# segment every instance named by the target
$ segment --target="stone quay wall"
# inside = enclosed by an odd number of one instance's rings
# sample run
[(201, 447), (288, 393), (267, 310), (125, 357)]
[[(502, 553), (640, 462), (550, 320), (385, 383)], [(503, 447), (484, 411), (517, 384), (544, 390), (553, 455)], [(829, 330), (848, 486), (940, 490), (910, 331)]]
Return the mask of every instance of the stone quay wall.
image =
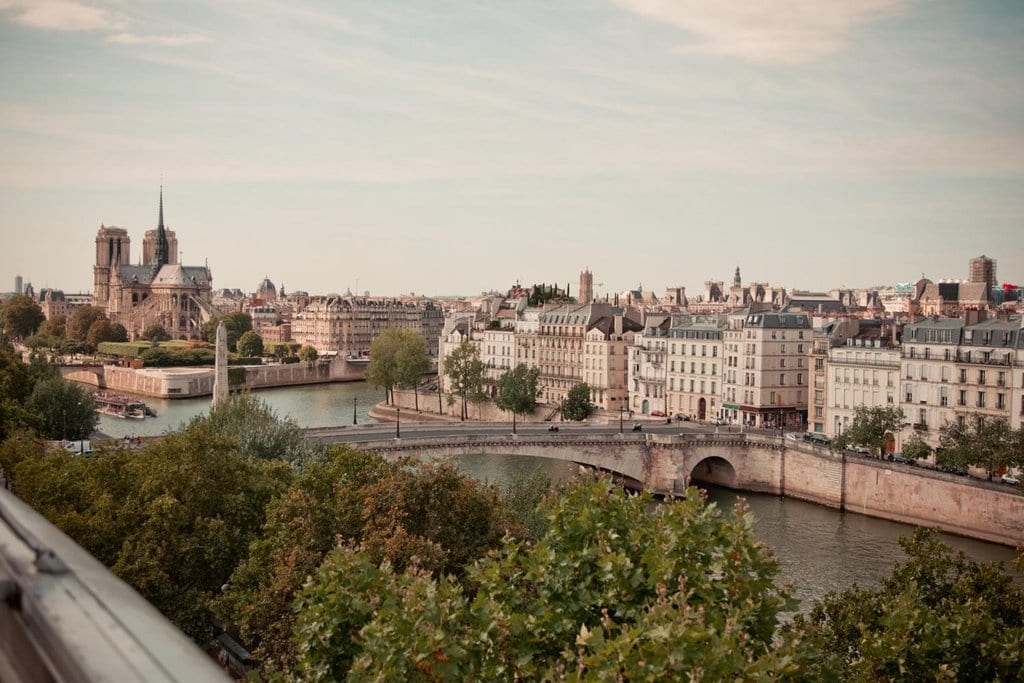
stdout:
[[(180, 368), (147, 368), (137, 369), (108, 365), (96, 370), (68, 373), (67, 378), (103, 389), (159, 398), (187, 398), (212, 395), (215, 371), (212, 367)], [(245, 369), (245, 385), (230, 388), (258, 389), (334, 382), (359, 381), (365, 378), (365, 363), (350, 363), (343, 357), (311, 363), (277, 364), (253, 366), (230, 366)]]
[(781, 443), (777, 438), (742, 434), (721, 435), (697, 434), (678, 436), (639, 434), (589, 436), (563, 434), (542, 436), (448, 436), (441, 438), (396, 439), (358, 445), (368, 450), (445, 455), (480, 453), (533, 455), (575, 462), (627, 476), (658, 493), (679, 495), (694, 479), (707, 480), (732, 488), (787, 496), (839, 509), (905, 523), (939, 528), (952, 533), (1008, 545), (1024, 544), (1024, 495), (1007, 486), (869, 458), (843, 456), (802, 443)]

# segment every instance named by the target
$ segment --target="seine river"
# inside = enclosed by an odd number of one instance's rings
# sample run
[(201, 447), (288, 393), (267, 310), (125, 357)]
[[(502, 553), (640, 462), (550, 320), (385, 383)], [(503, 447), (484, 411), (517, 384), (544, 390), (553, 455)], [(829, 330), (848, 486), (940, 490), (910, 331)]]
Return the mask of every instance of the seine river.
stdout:
[[(897, 540), (913, 531), (911, 526), (831, 509), (782, 497), (712, 488), (708, 495), (720, 508), (731, 510), (738, 496), (743, 496), (755, 518), (755, 532), (775, 553), (780, 562), (782, 579), (792, 584), (795, 595), (804, 605), (832, 590), (841, 590), (853, 584), (872, 585), (889, 573), (894, 563), (903, 556)], [(281, 417), (289, 416), (304, 428), (352, 424), (354, 398), (358, 424), (374, 422), (367, 414), (372, 406), (383, 399), (383, 391), (359, 382), (273, 389), (257, 392)], [(147, 404), (158, 413), (157, 417), (143, 420), (124, 420), (101, 415), (99, 429), (112, 437), (157, 435), (177, 428), (195, 416), (208, 413), (210, 398), (168, 400), (146, 399)], [(493, 482), (507, 482), (515, 475), (539, 470), (555, 481), (571, 476), (577, 468), (561, 461), (518, 456), (477, 455), (460, 458), (459, 467), (474, 477)], [(1012, 548), (944, 534), (944, 541), (975, 559), (1003, 561), (1008, 567), (1014, 556)]]

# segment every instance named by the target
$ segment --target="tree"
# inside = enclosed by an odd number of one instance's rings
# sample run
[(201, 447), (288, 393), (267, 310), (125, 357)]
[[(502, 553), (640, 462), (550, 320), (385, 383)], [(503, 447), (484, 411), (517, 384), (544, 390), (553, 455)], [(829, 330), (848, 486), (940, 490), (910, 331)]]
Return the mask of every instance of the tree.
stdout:
[(87, 332), (85, 341), (93, 347), (97, 347), (100, 343), (111, 341), (115, 341), (117, 334), (112, 324), (105, 318), (95, 320), (89, 328)]
[(125, 327), (119, 323), (113, 323), (111, 326), (111, 339), (108, 341), (119, 342), (128, 342), (128, 333)]
[[(867, 681), (894, 680), (913, 681), (966, 680), (978, 681), (1019, 680), (1024, 667), (1024, 592), (997, 563), (985, 564), (967, 560), (962, 552), (955, 554), (937, 539), (935, 531), (918, 528), (913, 535), (900, 541), (907, 556), (875, 590), (855, 586), (840, 593), (830, 593), (806, 615), (796, 615), (793, 625), (783, 633), (785, 642), (803, 642), (818, 654), (802, 671), (807, 680)], [(1016, 562), (1024, 569), (1024, 554)]]
[(576, 421), (580, 421), (585, 419), (591, 414), (590, 391), (589, 386), (585, 383), (579, 383), (571, 387), (562, 405), (562, 414), (565, 419)]
[(385, 330), (372, 341), (370, 351), (370, 358), (366, 371), (366, 380), (373, 386), (385, 389), (385, 399), (389, 404), (392, 400), (392, 390), (397, 381), (398, 364), (397, 357), (402, 339), (402, 328), (392, 327)]
[(1024, 465), (1024, 455), (1019, 448), (1020, 436), (1010, 429), (1005, 420), (977, 415), (969, 415), (962, 421), (947, 422), (940, 430), (940, 449), (936, 452), (939, 464), (959, 468), (973, 466), (985, 469), (990, 481), (995, 473), (1008, 467)]
[(252, 329), (241, 335), (237, 343), (238, 353), (243, 356), (250, 357), (262, 357), (264, 349), (264, 343), (262, 337)]
[(213, 345), (216, 341), (216, 334), (219, 322), (224, 321), (227, 340), (227, 346), (230, 351), (236, 351), (238, 341), (244, 333), (252, 330), (252, 317), (248, 314), (237, 310), (224, 315), (215, 317), (203, 324), (201, 331), (203, 339)]
[(62, 341), (65, 338), (67, 318), (63, 315), (56, 315), (42, 323), (39, 330), (39, 334)]
[(856, 407), (853, 423), (832, 441), (832, 447), (839, 452), (855, 445), (863, 446), (869, 448), (872, 454), (877, 456), (881, 454), (885, 446), (887, 433), (897, 433), (901, 431), (905, 420), (902, 410), (894, 406), (881, 406), (869, 407), (861, 405)]
[(232, 440), (219, 437), (200, 426), (171, 434), (133, 454), (101, 453), (90, 460), (56, 452), (39, 459), (24, 459), (15, 467), (17, 492), (28, 503), (127, 582), (197, 642), (206, 642), (212, 635), (207, 609), (211, 598), (221, 595), (221, 589), (264, 523), (266, 504), (283, 490), (292, 476), (290, 466), (239, 457)]
[(42, 380), (35, 385), (27, 407), (43, 419), (42, 432), (49, 439), (77, 440), (86, 439), (92, 434), (99, 419), (91, 393), (82, 387), (57, 376)]
[(142, 338), (153, 343), (170, 340), (170, 336), (162, 325), (155, 323), (149, 326), (143, 331)]
[(246, 642), (256, 645), (256, 654), (273, 668), (286, 668), (297, 654), (291, 635), (296, 614), (291, 603), (309, 577), (338, 543), (357, 543), (376, 565), (384, 561), (400, 569), (412, 564), (440, 573), (461, 574), (468, 563), (500, 544), (503, 514), (495, 491), (458, 472), (453, 465), (440, 463), (388, 462), (384, 458), (343, 447), (332, 448), (325, 460), (312, 463), (298, 476), (286, 493), (269, 507), (267, 523), (262, 536), (251, 544), (247, 558), (233, 574), (229, 590), (216, 606), (223, 618), (238, 625)]
[(932, 448), (918, 435), (914, 434), (903, 444), (903, 456), (912, 460), (921, 460), (930, 456), (932, 452)]
[(538, 388), (539, 368), (529, 368), (524, 364), (518, 364), (515, 368), (503, 374), (498, 381), (498, 390), (495, 402), (498, 408), (511, 412), (513, 416), (513, 433), (516, 433), (516, 414), (527, 415), (533, 412), (537, 404), (536, 400), (540, 392)]
[(188, 425), (188, 429), (205, 429), (218, 436), (229, 439), (237, 445), (237, 451), (246, 458), (268, 461), (279, 460), (295, 466), (300, 466), (317, 458), (324, 452), (321, 445), (306, 440), (301, 429), (292, 419), (280, 417), (271, 407), (258, 397), (247, 393), (233, 394), (225, 401), (213, 408), (207, 416), (195, 416)]
[(781, 611), (794, 606), (787, 592), (773, 584), (779, 567), (769, 551), (755, 540), (748, 515), (741, 509), (732, 517), (707, 504), (697, 489), (689, 488), (686, 497), (656, 506), (650, 494), (631, 495), (603, 480), (584, 480), (543, 501), (540, 508), (549, 521), (545, 534), (534, 544), (509, 539), (502, 548), (470, 566), (465, 580), (421, 571), (414, 566), (400, 572), (350, 543), (331, 552), (298, 597), (295, 631), (298, 653), (295, 674), (303, 680), (493, 680), (749, 680), (793, 675), (807, 659), (799, 642), (774, 643)]
[(468, 418), (467, 407), (467, 401), (478, 401), (485, 396), (484, 388), (484, 379), (485, 367), (479, 356), (479, 349), (466, 339), (444, 358), (444, 372), (451, 382), (452, 391), (449, 395), (449, 405), (454, 402), (454, 397), (458, 396), (461, 400), (460, 419), (464, 420)]
[(23, 294), (16, 294), (7, 301), (0, 310), (0, 320), (6, 333), (17, 339), (23, 339), (33, 335), (44, 321), (45, 317), (38, 303), (28, 296)]
[(66, 327), (66, 338), (80, 342), (87, 342), (87, 336), (94, 323), (99, 320), (107, 320), (106, 312), (102, 309), (94, 306), (83, 306), (75, 308), (67, 322)]
[(395, 357), (396, 363), (395, 383), (400, 387), (406, 389), (412, 388), (414, 392), (415, 407), (418, 412), (418, 387), (423, 377), (431, 368), (426, 339), (417, 331), (403, 328), (402, 338)]
[(305, 345), (300, 349), (298, 354), (300, 359), (310, 364), (314, 363), (318, 357), (318, 352), (316, 348), (310, 345)]

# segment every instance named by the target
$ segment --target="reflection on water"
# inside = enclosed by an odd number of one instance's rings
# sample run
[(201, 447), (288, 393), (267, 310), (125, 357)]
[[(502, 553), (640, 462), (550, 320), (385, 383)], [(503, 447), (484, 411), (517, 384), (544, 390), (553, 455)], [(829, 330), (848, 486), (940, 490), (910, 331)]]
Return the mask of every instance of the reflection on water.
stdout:
[[(253, 392), (283, 417), (290, 416), (300, 427), (318, 427), (352, 425), (353, 399), (356, 398), (356, 411), (359, 424), (375, 422), (367, 415), (373, 405), (383, 400), (383, 390), (377, 389), (363, 381), (277, 388)], [(127, 435), (152, 436), (175, 430), (195, 416), (208, 414), (211, 396), (196, 398), (170, 400), (145, 397), (144, 401), (157, 412), (157, 417), (148, 417), (144, 420), (122, 419), (101, 414), (98, 430), (110, 436), (119, 438)]]

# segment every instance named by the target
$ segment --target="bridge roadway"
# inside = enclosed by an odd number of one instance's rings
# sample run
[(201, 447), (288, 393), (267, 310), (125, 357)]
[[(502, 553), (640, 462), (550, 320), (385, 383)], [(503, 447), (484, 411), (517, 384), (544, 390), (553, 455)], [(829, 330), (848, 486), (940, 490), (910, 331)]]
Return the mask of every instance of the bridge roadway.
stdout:
[[(511, 423), (466, 422), (390, 424), (304, 429), (306, 437), (329, 443), (343, 443), (386, 454), (406, 453), (435, 456), (453, 456), (479, 453), (532, 455), (584, 464), (624, 476), (659, 493), (681, 493), (693, 477), (721, 485), (749, 490), (774, 492), (778, 490), (778, 477), (762, 470), (765, 463), (777, 461), (783, 443), (776, 430), (765, 435), (741, 433), (738, 429), (695, 423), (642, 423), (641, 431), (632, 431), (632, 423), (626, 423), (621, 434), (618, 423), (606, 424), (558, 423), (558, 432), (550, 431), (551, 423), (527, 423), (518, 425), (516, 434), (512, 434)], [(758, 458), (744, 458), (752, 449), (756, 449)], [(775, 464), (767, 464), (768, 469), (778, 469)], [(795, 446), (812, 447), (789, 441)]]
[(849, 453), (839, 453), (798, 440), (779, 437), (778, 431), (755, 433), (697, 423), (643, 423), (641, 432), (633, 432), (629, 423), (620, 435), (617, 424), (558, 423), (559, 432), (548, 432), (550, 423), (519, 424), (517, 435), (511, 434), (511, 423), (466, 422), (462, 423), (389, 423), (360, 426), (304, 429), (306, 437), (329, 443), (344, 443), (383, 455), (461, 456), (473, 454), (516, 455), (551, 458), (590, 466), (634, 480), (637, 484), (662, 495), (680, 495), (695, 480), (735, 489), (788, 496), (836, 508), (907, 523), (938, 527), (954, 533), (1010, 545), (1024, 541), (1024, 495), (1013, 487)]

